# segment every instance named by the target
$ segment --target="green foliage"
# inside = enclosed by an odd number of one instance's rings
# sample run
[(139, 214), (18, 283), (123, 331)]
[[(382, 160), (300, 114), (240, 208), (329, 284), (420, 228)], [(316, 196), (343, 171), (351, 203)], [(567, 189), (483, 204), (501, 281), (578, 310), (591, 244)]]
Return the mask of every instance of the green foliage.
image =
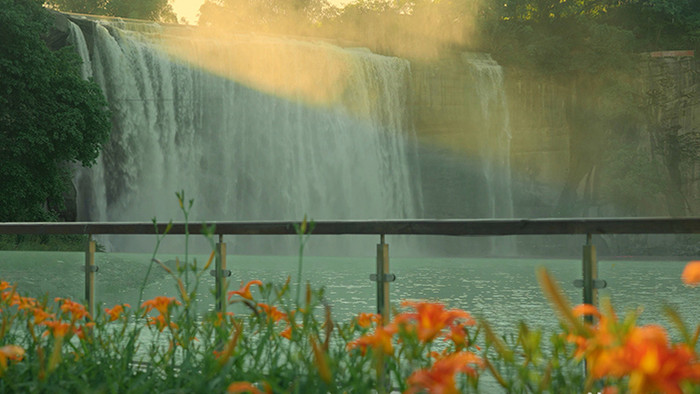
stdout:
[(629, 0), (621, 2), (619, 7), (611, 8), (605, 21), (632, 32), (638, 40), (640, 50), (649, 51), (684, 49), (693, 49), (700, 52), (700, 2), (693, 0)]
[(212, 26), (236, 32), (258, 32), (284, 34), (314, 34), (315, 27), (326, 17), (325, 12), (332, 8), (326, 0), (207, 0), (200, 8), (199, 24), (203, 26)]
[(700, 2), (689, 0), (627, 0), (621, 1), (603, 0), (581, 1), (537, 0), (515, 0), (497, 1), (493, 0), (485, 4), (480, 22), (483, 31), (481, 49), (491, 53), (504, 65), (518, 65), (548, 74), (553, 72), (566, 74), (572, 71), (580, 71), (594, 74), (623, 66), (633, 53), (648, 51), (680, 49), (700, 49)]
[(107, 140), (110, 129), (109, 115), (104, 97), (97, 84), (81, 79), (78, 56), (70, 47), (54, 52), (49, 50), (41, 37), (46, 34), (51, 23), (51, 15), (35, 0), (0, 0), (0, 100), (0, 217), (0, 221), (32, 221), (53, 219), (56, 215), (45, 208), (46, 200), (61, 201), (70, 177), (69, 163), (77, 162), (86, 166), (91, 165), (96, 159), (102, 144)]
[(136, 19), (150, 20), (169, 23), (177, 23), (177, 18), (171, 5), (168, 0), (50, 0), (45, 3), (50, 7), (60, 11), (129, 18)]
[[(78, 235), (14, 235), (5, 234), (0, 236), (0, 250), (15, 250), (52, 251), (84, 251), (88, 236)], [(98, 245), (98, 251), (104, 251), (104, 245)]]
[[(699, 392), (700, 368), (696, 351), (700, 328), (689, 327), (671, 307), (665, 312), (684, 338), (682, 342), (670, 342), (665, 329), (658, 325), (637, 326), (635, 312), (620, 320), (606, 301), (600, 311), (590, 304), (571, 307), (554, 278), (541, 268), (538, 272), (539, 283), (560, 318), (560, 330), (545, 338), (543, 331), (521, 323), (515, 335), (499, 336), (485, 320), (475, 321), (467, 311), (446, 308), (439, 302), (405, 301), (390, 323), (383, 325), (381, 316), (364, 312), (344, 323), (334, 320), (323, 289), (314, 290), (307, 284), (303, 300), (292, 295), (290, 277), (281, 285), (254, 280), (227, 295), (232, 308), (239, 306), (235, 313), (200, 308), (200, 286), (217, 252), (215, 247), (205, 265), (189, 259), (186, 245), (185, 258), (172, 269), (153, 258), (172, 278), (178, 297), (157, 296), (134, 307), (123, 303), (90, 316), (84, 305), (66, 298), (38, 299), (22, 296), (14, 285), (0, 279), (0, 392), (53, 392), (57, 387), (67, 392), (216, 392), (289, 393), (398, 392), (464, 393), (493, 392), (495, 388), (480, 384), (480, 378), (487, 375), (506, 392), (525, 393), (562, 392), (599, 392), (612, 388), (627, 392)], [(690, 262), (682, 275), (686, 284), (697, 285), (700, 262)], [(185, 220), (185, 246), (189, 240), (187, 221), (193, 200), (186, 204), (183, 191), (177, 194)], [(297, 229), (301, 246), (306, 242), (312, 225), (304, 220)], [(203, 234), (213, 247), (214, 228), (206, 228)], [(170, 224), (156, 243), (155, 256), (161, 241), (171, 228)], [(592, 316), (589, 322), (581, 320), (581, 315)]]

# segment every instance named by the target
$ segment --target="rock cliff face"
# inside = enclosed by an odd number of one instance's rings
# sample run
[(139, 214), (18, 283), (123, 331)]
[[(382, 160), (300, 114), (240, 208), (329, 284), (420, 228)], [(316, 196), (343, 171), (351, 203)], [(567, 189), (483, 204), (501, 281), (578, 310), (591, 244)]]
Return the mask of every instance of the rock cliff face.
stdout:
[[(700, 102), (698, 77), (700, 62), (694, 57), (666, 53), (641, 56), (638, 77), (625, 83), (627, 98), (633, 97), (632, 101), (614, 100), (597, 96), (604, 87), (591, 87), (588, 81), (570, 80), (563, 81), (548, 77), (530, 75), (517, 69), (503, 69), (507, 119), (510, 136), (510, 165), (512, 176), (513, 213), (514, 217), (623, 216), (692, 216), (700, 214)], [(458, 157), (477, 157), (478, 153), (477, 131), (489, 126), (475, 111), (480, 99), (467, 63), (456, 54), (436, 65), (413, 64), (414, 93), (413, 105), (416, 128), (423, 140)]]
[[(479, 142), (495, 126), (490, 122), (499, 122), (507, 128), (513, 217), (700, 216), (700, 61), (686, 53), (675, 53), (640, 55), (637, 74), (617, 82), (614, 88), (585, 80), (563, 80), (541, 75), (535, 76), (514, 68), (503, 69), (502, 90), (506, 106), (485, 116), (479, 109), (484, 97), (474, 79), (472, 60), (456, 54), (444, 58), (437, 64), (412, 64), (413, 92), (412, 105), (414, 121), (423, 150), (421, 154), (423, 163), (431, 163), (431, 154), (453, 159), (423, 168), (425, 212), (441, 218), (441, 200), (463, 200), (464, 217), (477, 217), (484, 199), (477, 191), (484, 186), (474, 182), (480, 176), (469, 169), (483, 165), (485, 158)], [(645, 253), (653, 254), (698, 253), (697, 236), (604, 236), (599, 240), (601, 253), (620, 254)], [(548, 237), (522, 237), (516, 241), (519, 254), (557, 254), (564, 250), (575, 250), (582, 240)], [(440, 174), (445, 171), (460, 172), (465, 183), (459, 183)]]
[(650, 56), (646, 62), (647, 70), (646, 98), (649, 133), (652, 154), (660, 158), (667, 169), (673, 192), (669, 213), (673, 215), (700, 215), (700, 61), (694, 56), (665, 56), (662, 52), (661, 56)]

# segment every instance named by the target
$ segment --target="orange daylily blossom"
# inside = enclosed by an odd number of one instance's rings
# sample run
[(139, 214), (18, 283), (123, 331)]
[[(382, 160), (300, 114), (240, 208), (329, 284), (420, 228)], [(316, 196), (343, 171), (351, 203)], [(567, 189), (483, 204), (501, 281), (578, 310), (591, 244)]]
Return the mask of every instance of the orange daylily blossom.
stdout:
[(424, 342), (431, 342), (442, 330), (458, 320), (463, 320), (465, 325), (474, 325), (475, 321), (468, 312), (457, 309), (446, 310), (443, 304), (435, 302), (416, 302), (404, 301), (401, 306), (414, 308), (416, 312), (405, 312), (401, 313), (395, 317), (394, 322), (399, 324), (414, 323), (417, 334), (419, 339)]
[(610, 315), (602, 315), (595, 306), (588, 304), (580, 304), (572, 309), (572, 316), (577, 317), (588, 315), (596, 317), (599, 321), (595, 326), (587, 324), (583, 326), (583, 331), (568, 334), (566, 340), (577, 345), (574, 356), (578, 359), (582, 358), (586, 353), (588, 358), (593, 359), (600, 357), (604, 359), (610, 355), (603, 350), (615, 345), (616, 337), (615, 332), (618, 331), (616, 327), (618, 323), (617, 317), (612, 310), (608, 311)]
[(252, 280), (244, 285), (238, 290), (228, 292), (228, 298), (230, 302), (233, 295), (238, 295), (245, 299), (253, 300), (253, 297), (250, 288), (254, 283), (262, 288), (263, 284), (260, 280)]
[(292, 327), (290, 323), (281, 333), (280, 331), (280, 336), (281, 336), (289, 340), (291, 340), (292, 331)]
[(684, 283), (688, 285), (695, 286), (700, 285), (700, 261), (692, 261), (687, 263), (682, 273), (681, 278)]
[(168, 310), (171, 304), (181, 305), (181, 303), (175, 299), (175, 297), (158, 296), (153, 299), (143, 302), (141, 307), (146, 309), (144, 314), (149, 312), (154, 309), (158, 310), (161, 315), (169, 315)]
[(17, 345), (7, 345), (0, 347), (0, 364), (3, 368), (7, 366), (7, 360), (16, 361), (20, 361), (24, 358), (25, 351), (23, 348)]
[(25, 354), (25, 350), (21, 347), (17, 345), (7, 345), (0, 347), (0, 376), (1, 378), (7, 368), (8, 360), (13, 361), (21, 361)]
[(71, 331), (72, 325), (68, 323), (60, 321), (44, 321), (42, 324), (49, 328), (52, 335), (56, 338), (61, 338), (67, 335)]
[(601, 318), (601, 314), (596, 306), (589, 304), (580, 304), (572, 308), (572, 313), (577, 317), (589, 315), (597, 318)]
[(48, 319), (55, 319), (55, 314), (51, 314), (45, 311), (44, 309), (36, 307), (32, 311), (34, 319), (34, 323), (36, 324), (40, 324), (44, 321)]
[(287, 320), (287, 314), (281, 311), (274, 306), (263, 303), (256, 304), (267, 314), (268, 318), (277, 323), (279, 320)]
[(126, 304), (116, 305), (112, 308), (105, 308), (105, 312), (108, 316), (108, 321), (112, 322), (120, 318), (124, 312), (125, 308), (130, 308), (130, 305), (125, 303)]
[(0, 281), (0, 291), (2, 291), (12, 287), (9, 283), (9, 282), (4, 281)]
[(37, 305), (36, 299), (29, 297), (23, 297), (15, 293), (12, 297), (10, 301), (10, 306), (17, 306), (19, 310), (31, 310), (38, 306)]
[(381, 315), (374, 313), (369, 313), (361, 312), (356, 318), (357, 325), (363, 328), (368, 328), (374, 323), (379, 323), (381, 320)]
[(409, 388), (405, 393), (416, 393), (424, 390), (430, 393), (437, 394), (457, 394), (459, 392), (456, 386), (455, 376), (459, 371), (475, 377), (478, 373), (476, 368), (483, 368), (483, 360), (471, 352), (461, 352), (451, 354), (436, 361), (431, 368), (415, 371), (408, 379)]
[[(685, 381), (700, 383), (700, 362), (693, 350), (684, 344), (669, 345), (665, 328), (657, 325), (648, 325), (640, 327), (633, 327), (621, 348), (612, 350), (612, 361), (623, 365), (630, 377), (629, 384), (631, 392), (660, 392), (672, 394), (682, 393), (680, 384)], [(592, 370), (596, 375), (606, 372), (605, 368), (594, 365)]]
[(611, 311), (611, 316), (601, 315), (596, 308), (590, 305), (580, 305), (572, 309), (575, 316), (592, 315), (599, 318), (599, 323), (595, 326), (586, 326), (588, 331), (578, 334), (569, 334), (567, 340), (577, 345), (575, 356), (579, 358), (585, 355), (591, 379), (600, 379), (606, 377), (621, 378), (629, 376), (629, 387), (631, 392), (640, 393), (653, 392), (682, 393), (680, 385), (685, 381), (700, 382), (700, 361), (694, 351), (685, 344), (669, 344), (665, 329), (659, 325), (633, 326), (625, 330)]
[(263, 392), (252, 384), (253, 383), (247, 382), (242, 381), (240, 382), (234, 382), (229, 385), (227, 389), (227, 393), (244, 393), (259, 394), (263, 394)]
[(360, 348), (362, 355), (365, 355), (367, 347), (372, 347), (375, 351), (379, 351), (388, 355), (393, 354), (392, 336), (398, 331), (394, 324), (387, 326), (377, 326), (374, 332), (363, 336), (347, 344), (346, 349), (349, 351), (355, 348)]
[(461, 349), (470, 345), (468, 341), (467, 330), (467, 326), (472, 324), (461, 322), (457, 322), (449, 326), (450, 330), (448, 334), (445, 335), (445, 341), (451, 340), (455, 345), (457, 349)]
[(67, 298), (58, 298), (58, 297), (53, 300), (56, 302), (61, 302), (61, 306), (60, 309), (65, 313), (71, 313), (71, 320), (74, 321), (87, 317), (89, 318), (89, 315), (84, 305), (73, 301)]
[[(168, 325), (164, 316), (163, 315), (159, 315), (156, 317), (150, 317), (149, 316), (147, 325), (155, 325), (157, 329), (161, 332), (163, 331), (165, 327), (169, 326)], [(169, 327), (172, 329), (178, 329), (178, 325), (174, 322), (170, 322)]]
[(86, 339), (86, 332), (90, 329), (94, 328), (95, 327), (95, 323), (93, 322), (89, 322), (79, 327), (73, 327), (73, 333), (77, 335), (79, 339), (83, 340)]

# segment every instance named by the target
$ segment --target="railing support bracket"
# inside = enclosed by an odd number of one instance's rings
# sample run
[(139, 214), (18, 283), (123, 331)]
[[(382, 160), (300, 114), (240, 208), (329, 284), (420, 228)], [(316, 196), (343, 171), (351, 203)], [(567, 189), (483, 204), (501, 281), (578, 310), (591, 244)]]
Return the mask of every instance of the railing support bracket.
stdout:
[(396, 279), (396, 275), (392, 274), (382, 274), (379, 276), (379, 280), (377, 274), (370, 274), (369, 279), (372, 281), (394, 282)]

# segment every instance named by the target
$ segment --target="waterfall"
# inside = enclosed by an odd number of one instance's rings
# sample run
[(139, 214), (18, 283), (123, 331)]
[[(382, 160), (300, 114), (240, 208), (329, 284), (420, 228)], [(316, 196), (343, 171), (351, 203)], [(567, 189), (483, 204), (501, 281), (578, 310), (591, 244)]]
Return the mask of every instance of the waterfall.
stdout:
[[(451, 101), (438, 105), (448, 110), (429, 114), (428, 118), (458, 119), (449, 129), (469, 144), (467, 151), (445, 154), (417, 142), (416, 111), (427, 110), (416, 104), (415, 77), (408, 60), (374, 54), (363, 48), (342, 48), (327, 43), (288, 38), (240, 35), (222, 40), (190, 35), (183, 29), (141, 23), (132, 26), (121, 21), (85, 20), (71, 25), (70, 39), (83, 60), (83, 76), (93, 78), (101, 87), (112, 111), (113, 133), (93, 168), (80, 168), (76, 175), (79, 220), (110, 221), (182, 220), (173, 192), (184, 190), (195, 202), (190, 220), (203, 221), (248, 220), (299, 220), (306, 215), (316, 220), (423, 218), (510, 218), (513, 211), (510, 183), (510, 128), (501, 67), (485, 54), (463, 54), (459, 60), (459, 88), (445, 92), (434, 86), (453, 86), (443, 80), (429, 86), (427, 111), (434, 111), (433, 102), (448, 97)], [(404, 254), (465, 253), (513, 254), (516, 248), (512, 239), (474, 240), (457, 239), (434, 241), (411, 238)], [(260, 241), (260, 237), (236, 237), (240, 242), (234, 253), (276, 253), (282, 244), (295, 245), (295, 239)], [(324, 238), (325, 252), (345, 254), (353, 248), (344, 237)], [(111, 236), (108, 242), (117, 250), (133, 250), (134, 244)]]
[[(210, 221), (235, 220), (299, 220), (306, 215), (316, 220), (351, 219), (413, 218), (420, 217), (420, 179), (411, 174), (414, 138), (407, 112), (409, 63), (401, 59), (376, 55), (361, 49), (342, 49), (331, 45), (250, 36), (245, 45), (264, 46), (268, 52), (282, 53), (293, 67), (313, 53), (317, 59), (325, 59), (314, 72), (320, 77), (335, 72), (330, 68), (341, 64), (347, 84), (332, 99), (318, 106), (301, 98), (256, 88), (246, 81), (237, 81), (173, 57), (148, 35), (123, 29), (113, 22), (95, 21), (90, 27), (87, 41), (78, 25), (72, 24), (72, 42), (88, 68), (84, 75), (93, 77), (103, 90), (112, 111), (113, 131), (96, 164), (77, 173), (79, 220), (100, 221), (146, 221), (155, 216), (160, 220), (181, 219), (174, 192), (183, 189), (195, 202), (191, 219)], [(189, 41), (187, 50), (210, 52), (217, 44)], [(239, 55), (233, 45), (217, 52), (232, 59)]]
[[(481, 167), (487, 193), (483, 201), (487, 202), (484, 217), (495, 218), (513, 218), (513, 202), (511, 186), (510, 155), (510, 141), (512, 137), (510, 129), (510, 118), (503, 83), (503, 70), (488, 54), (480, 53), (463, 53), (462, 58), (473, 78), (481, 116), (477, 116), (476, 126), (482, 129), (479, 134), (483, 137), (478, 141), (478, 150), (483, 158)], [(513, 238), (492, 238), (492, 251), (500, 254), (511, 255), (515, 252), (515, 243)]]

